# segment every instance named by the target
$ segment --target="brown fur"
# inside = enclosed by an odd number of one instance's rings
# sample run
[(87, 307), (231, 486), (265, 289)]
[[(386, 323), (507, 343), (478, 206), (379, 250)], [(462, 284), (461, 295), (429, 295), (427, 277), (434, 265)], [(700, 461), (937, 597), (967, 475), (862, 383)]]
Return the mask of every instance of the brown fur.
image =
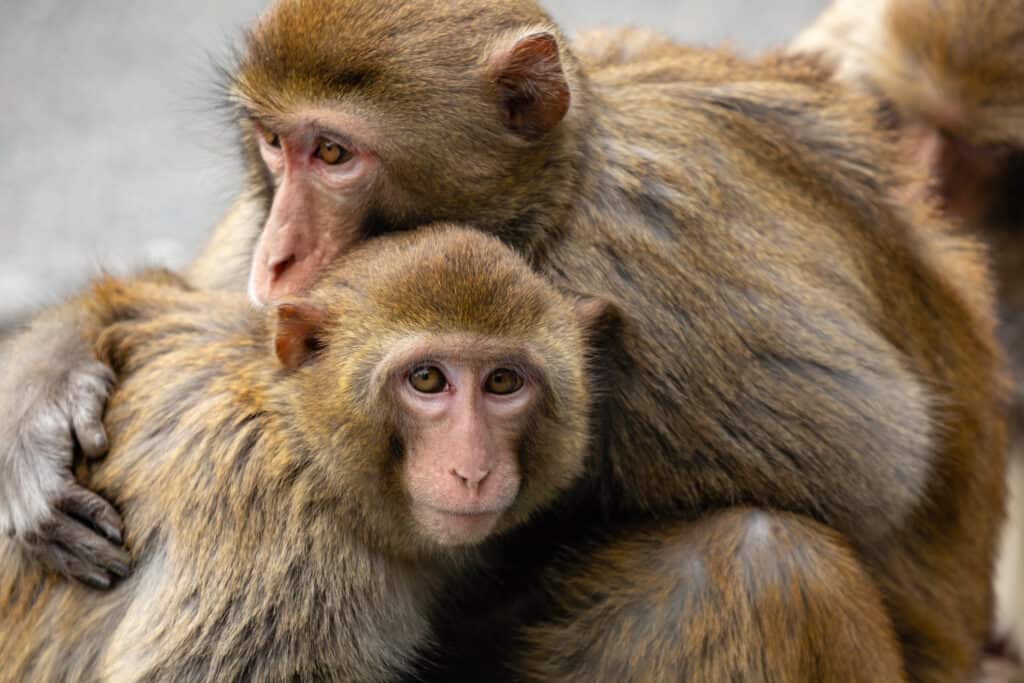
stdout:
[(589, 71), (636, 63), (647, 63), (653, 60), (664, 59), (674, 59), (680, 56), (699, 53), (701, 49), (680, 44), (670, 37), (649, 28), (627, 27), (603, 27), (586, 31), (574, 37), (572, 42), (573, 52)]
[[(574, 628), (604, 635), (589, 643), (580, 662), (549, 639), (545, 628), (530, 629), (525, 636), (531, 657), (520, 664), (530, 680), (645, 681), (885, 681), (895, 683), (903, 679), (898, 643), (877, 589), (856, 556), (837, 533), (799, 515), (736, 509), (708, 514), (706, 518), (690, 523), (648, 525), (629, 529), (572, 567), (571, 574), (550, 585), (548, 597), (560, 618), (572, 621)], [(651, 622), (671, 626), (671, 637), (650, 638), (645, 632)], [(623, 648), (617, 638), (627, 636), (636, 647)], [(715, 611), (730, 615), (728, 619), (708, 618)], [(622, 581), (610, 586), (608, 576), (622, 577)]]
[[(1016, 378), (1011, 425), (1011, 452), (1024, 452), (1024, 203), (1021, 199), (1024, 180), (1024, 3), (1019, 0), (951, 0), (943, 3), (920, 0), (878, 0), (866, 8), (862, 3), (842, 0), (835, 3), (794, 45), (797, 51), (817, 53), (836, 69), (837, 77), (881, 99), (882, 120), (898, 135), (909, 157), (914, 160), (928, 186), (951, 215), (979, 234), (989, 246), (998, 287), (1000, 315), (1000, 336), (1008, 350)], [(1007, 535), (1002, 582), (1000, 637), (1010, 637), (1011, 649), (1024, 652), (1024, 568), (1020, 561), (1024, 538), (1024, 501), (1015, 498)], [(1012, 488), (1020, 488), (1019, 475)]]
[[(517, 662), (557, 680), (574, 680), (602, 667), (594, 655), (637, 663), (647, 647), (671, 656), (655, 660), (666, 676), (694, 665), (677, 645), (680, 622), (697, 634), (735, 631), (747, 655), (702, 671), (707, 680), (718, 680), (769, 650), (781, 681), (806, 673), (805, 656), (821, 661), (836, 657), (828, 638), (841, 618), (866, 643), (900, 642), (900, 663), (880, 657), (876, 680), (960, 681), (975, 668), (990, 617), (992, 559), (1003, 496), (1003, 388), (986, 273), (976, 243), (953, 235), (927, 204), (906, 191), (907, 182), (878, 131), (871, 102), (832, 84), (815, 61), (778, 56), (750, 61), (719, 51), (689, 50), (585, 71), (545, 14), (529, 0), (410, 0), (399, 4), (352, 0), (281, 0), (256, 25), (230, 85), (245, 136), (250, 184), (191, 275), (198, 285), (243, 287), (244, 273), (226, 274), (256, 242), (276, 190), (256, 151), (250, 115), (270, 127), (298, 107), (320, 107), (355, 117), (375, 132), (379, 173), (361, 201), (363, 238), (439, 220), (467, 220), (519, 249), (539, 272), (566, 289), (618, 301), (624, 314), (617, 345), (604, 355), (608, 391), (593, 426), (597, 435), (584, 480), (558, 510), (491, 546), (492, 571), (452, 587), (438, 627), (448, 646), (435, 674), (440, 680), (526, 675)], [(590, 620), (546, 601), (544, 584), (575, 580), (574, 557), (586, 577), (589, 556), (608, 591), (593, 599), (617, 605), (616, 586), (628, 585), (637, 564), (602, 560), (601, 548), (628, 547), (633, 523), (647, 523), (641, 539), (663, 527), (687, 548), (683, 522), (734, 505), (804, 516), (806, 528), (793, 521), (792, 545), (761, 548), (756, 565), (791, 567), (791, 586), (815, 586), (822, 575), (876, 583), (896, 635), (876, 613), (872, 591), (831, 604), (837, 589), (802, 593), (809, 603), (784, 605), (800, 628), (761, 640), (741, 632), (772, 593), (741, 584), (683, 611), (611, 612), (608, 620)], [(723, 545), (713, 556), (723, 577), (748, 560)], [(841, 535), (864, 570), (836, 569), (849, 554), (832, 532), (819, 534), (810, 519)], [(502, 63), (525, 39), (536, 62)], [(557, 84), (559, 67), (571, 101), (564, 120), (548, 130), (567, 93)], [(547, 49), (545, 33), (559, 42), (559, 65)], [(560, 661), (545, 669), (544, 652), (559, 652)], [(819, 564), (792, 562), (794, 555), (821, 559)], [(757, 676), (756, 662), (737, 677)]]
[(109, 592), (97, 592), (59, 579), (23, 562), (5, 538), (0, 543), (0, 680), (207, 681), (388, 680), (410, 667), (431, 642), (428, 619), (442, 579), (475, 557), (470, 550), (445, 550), (415, 533), (395, 471), (400, 461), (393, 449), (396, 416), (380, 383), (372, 375), (391, 346), (411, 334), (477, 332), (496, 342), (522, 344), (542, 360), (544, 398), (522, 448), (523, 488), (502, 527), (518, 524), (573, 480), (584, 454), (587, 397), (583, 366), (583, 341), (572, 306), (497, 242), (477, 232), (438, 229), (376, 243), (353, 254), (342, 271), (309, 299), (326, 314), (315, 356), (292, 373), (279, 366), (273, 354), (274, 322), (236, 295), (188, 291), (172, 282), (106, 280), (97, 284), (85, 303), (103, 329), (98, 347), (121, 377), (106, 418), (114, 439), (109, 457), (85, 477), (88, 484), (116, 501), (125, 518), (136, 562), (133, 576)]
[[(663, 639), (674, 643), (674, 627), (651, 614), (640, 632), (621, 624), (557, 619), (516, 573), (559, 575), (560, 560), (535, 549), (578, 541), (631, 518), (686, 516), (739, 502), (803, 513), (845, 534), (883, 594), (902, 647), (903, 665), (914, 680), (958, 680), (975, 667), (990, 613), (991, 561), (1002, 492), (1001, 386), (984, 268), (974, 244), (951, 234), (925, 204), (903, 198), (904, 181), (875, 127), (869, 103), (828, 84), (824, 73), (807, 61), (773, 56), (754, 63), (720, 52), (689, 50), (616, 63), (587, 75), (562, 42), (561, 59), (573, 102), (563, 122), (547, 136), (526, 140), (504, 129), (487, 84), (488, 55), (531, 31), (558, 32), (530, 2), (449, 2), (440, 16), (430, 3), (409, 2), (387, 11), (372, 3), (294, 1), (281, 2), (255, 27), (234, 93), (268, 112), (315, 104), (355, 112), (389, 135), (379, 151), (384, 174), (370, 197), (366, 232), (401, 229), (434, 219), (467, 219), (521, 248), (542, 272), (569, 289), (615, 298), (627, 313), (620, 347), (609, 357), (613, 378), (587, 483), (576, 493), (571, 521), (545, 520), (497, 550), (506, 584), (470, 604), (444, 632), (470, 644), (447, 664), (471, 662), (481, 650), (484, 674), (523, 623), (579, 668), (561, 671), (564, 679), (583, 674), (596, 641), (629, 651)], [(714, 608), (682, 619), (740, 624), (742, 615)], [(490, 628), (495, 649), (479, 645), (481, 629)], [(604, 580), (612, 587), (625, 579), (609, 568)], [(499, 616), (508, 616), (511, 631), (502, 633)], [(499, 602), (475, 619), (486, 600)]]
[(944, 153), (924, 167), (942, 201), (956, 201), (951, 193), (971, 193), (951, 212), (990, 243), (1000, 296), (1003, 336), (1018, 373), (1024, 372), (1024, 242), (1019, 235), (1024, 224), (1024, 202), (1019, 201), (1024, 163), (1024, 2), (1013, 0), (979, 0), (932, 3), (921, 0), (885, 0), (877, 3), (873, 15), (864, 16), (864, 8), (838, 2), (794, 45), (801, 52), (815, 51), (836, 67), (838, 76), (883, 98), (887, 123), (912, 143), (921, 128), (942, 134)]

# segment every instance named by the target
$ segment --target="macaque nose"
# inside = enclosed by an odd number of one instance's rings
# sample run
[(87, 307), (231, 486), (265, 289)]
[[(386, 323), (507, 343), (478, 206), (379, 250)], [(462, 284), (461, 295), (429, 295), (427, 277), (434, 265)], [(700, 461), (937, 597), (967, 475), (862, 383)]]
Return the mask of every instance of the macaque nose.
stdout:
[(480, 488), (489, 475), (491, 471), (477, 468), (455, 468), (449, 471), (458, 481), (474, 495), (478, 493)]

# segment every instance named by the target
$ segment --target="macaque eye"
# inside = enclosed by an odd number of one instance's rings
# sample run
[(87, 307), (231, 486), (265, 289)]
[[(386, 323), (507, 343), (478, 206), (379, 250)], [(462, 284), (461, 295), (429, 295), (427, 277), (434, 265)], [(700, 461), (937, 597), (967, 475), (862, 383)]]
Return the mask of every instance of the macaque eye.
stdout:
[(344, 147), (334, 142), (327, 140), (320, 140), (314, 155), (328, 165), (337, 165), (346, 161), (352, 157), (351, 153)]
[(263, 128), (259, 128), (259, 133), (265, 143), (269, 146), (275, 148), (280, 148), (281, 144), (279, 135), (273, 132)]
[(497, 395), (506, 395), (514, 393), (523, 387), (524, 382), (519, 373), (509, 369), (502, 368), (493, 371), (486, 379), (484, 389), (489, 393)]
[(434, 394), (439, 393), (445, 389), (448, 385), (447, 381), (442, 371), (435, 366), (422, 366), (413, 370), (409, 376), (409, 383), (416, 391), (426, 394)]

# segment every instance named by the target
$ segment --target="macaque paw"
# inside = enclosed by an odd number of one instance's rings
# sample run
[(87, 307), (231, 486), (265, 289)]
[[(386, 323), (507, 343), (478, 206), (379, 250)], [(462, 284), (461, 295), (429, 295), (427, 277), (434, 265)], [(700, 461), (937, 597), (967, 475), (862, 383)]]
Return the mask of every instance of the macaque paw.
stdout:
[(19, 403), (8, 414), (13, 422), (6, 431), (11, 437), (5, 457), (0, 458), (0, 469), (6, 470), (0, 478), (0, 528), (15, 540), (29, 555), (54, 571), (97, 588), (109, 588), (117, 577), (126, 577), (130, 571), (130, 557), (123, 548), (123, 524), (119, 514), (110, 503), (77, 483), (71, 470), (76, 446), (87, 459), (99, 458), (107, 452), (108, 440), (102, 418), (114, 377), (111, 370), (100, 362), (91, 361), (63, 374), (63, 381), (48, 384), (37, 380), (28, 382), (21, 397), (10, 397), (11, 403)]
[(66, 482), (53, 503), (47, 507), (47, 513), (34, 519), (30, 529), (14, 536), (28, 553), (51, 570), (95, 588), (108, 589), (116, 579), (128, 576), (131, 566), (130, 557), (122, 546), (123, 526), (119, 515), (108, 502), (96, 494), (72, 482)]

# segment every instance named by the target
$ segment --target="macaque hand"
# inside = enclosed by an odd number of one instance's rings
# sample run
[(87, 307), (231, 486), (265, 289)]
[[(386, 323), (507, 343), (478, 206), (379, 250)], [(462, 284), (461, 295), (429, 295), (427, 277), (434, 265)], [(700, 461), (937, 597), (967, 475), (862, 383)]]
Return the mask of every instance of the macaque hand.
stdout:
[(96, 360), (86, 342), (80, 337), (73, 315), (65, 314), (41, 319), (1, 348), (0, 371), (6, 389), (0, 392), (0, 532), (13, 538), (30, 556), (54, 571), (96, 588), (109, 588), (116, 578), (130, 573), (130, 558), (122, 546), (123, 525), (120, 516), (108, 501), (77, 483), (71, 469), (76, 448), (87, 458), (94, 459), (105, 455), (109, 443), (102, 419), (114, 377), (112, 370)]

